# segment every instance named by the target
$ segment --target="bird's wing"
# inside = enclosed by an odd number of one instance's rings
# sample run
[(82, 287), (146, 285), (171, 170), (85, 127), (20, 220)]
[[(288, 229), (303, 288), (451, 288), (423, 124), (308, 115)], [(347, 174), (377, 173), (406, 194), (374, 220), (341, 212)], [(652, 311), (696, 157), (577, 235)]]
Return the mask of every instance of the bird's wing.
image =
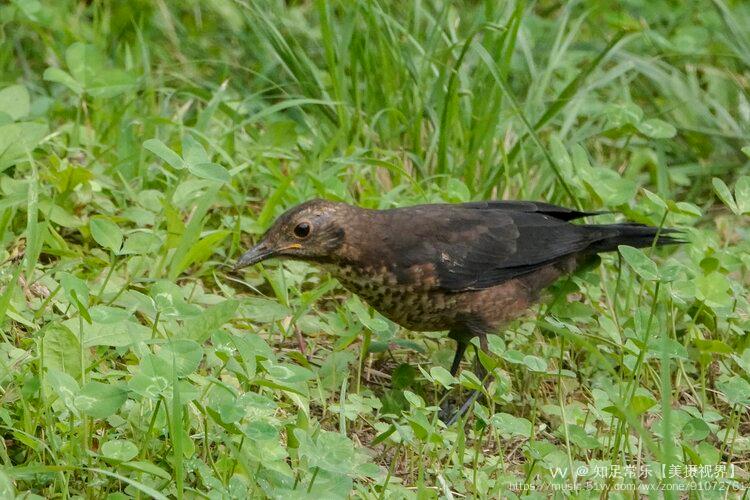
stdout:
[(412, 223), (409, 234), (402, 237), (397, 260), (409, 266), (429, 263), (434, 267), (435, 287), (451, 292), (482, 289), (494, 286), (513, 278), (521, 276), (583, 250), (606, 235), (588, 226), (574, 225), (543, 212), (506, 209), (500, 210), (490, 208), (443, 205), (422, 208), (410, 214), (413, 221), (420, 221), (419, 224)]
[(485, 209), (516, 211), (531, 213), (537, 213), (550, 216), (560, 220), (567, 221), (589, 216), (604, 214), (610, 212), (602, 211), (598, 211), (586, 212), (568, 208), (544, 202), (513, 200), (494, 200), (490, 201), (470, 202), (461, 204), (462, 207), (473, 209), (487, 210)]

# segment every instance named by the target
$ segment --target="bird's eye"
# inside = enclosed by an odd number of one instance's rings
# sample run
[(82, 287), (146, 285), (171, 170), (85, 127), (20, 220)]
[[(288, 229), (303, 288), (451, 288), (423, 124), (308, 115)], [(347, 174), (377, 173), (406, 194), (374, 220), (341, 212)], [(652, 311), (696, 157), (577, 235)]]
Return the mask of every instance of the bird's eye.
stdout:
[(301, 239), (306, 238), (310, 233), (311, 227), (308, 222), (300, 222), (294, 229), (294, 235)]

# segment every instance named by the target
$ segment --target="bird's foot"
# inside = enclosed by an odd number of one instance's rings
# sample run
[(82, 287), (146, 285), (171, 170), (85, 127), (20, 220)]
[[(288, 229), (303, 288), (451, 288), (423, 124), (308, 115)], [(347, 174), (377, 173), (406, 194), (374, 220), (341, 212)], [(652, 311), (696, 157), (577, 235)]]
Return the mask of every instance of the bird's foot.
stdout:
[(446, 400), (441, 404), (440, 409), (438, 413), (438, 417), (441, 421), (447, 425), (451, 425), (449, 423), (452, 419), (456, 410), (456, 405), (451, 401)]
[(464, 416), (475, 400), (479, 397), (480, 391), (476, 390), (472, 392), (472, 393), (458, 410), (455, 409), (456, 405), (451, 401), (445, 401), (441, 406), (438, 416), (442, 422), (444, 422), (447, 426), (451, 426)]

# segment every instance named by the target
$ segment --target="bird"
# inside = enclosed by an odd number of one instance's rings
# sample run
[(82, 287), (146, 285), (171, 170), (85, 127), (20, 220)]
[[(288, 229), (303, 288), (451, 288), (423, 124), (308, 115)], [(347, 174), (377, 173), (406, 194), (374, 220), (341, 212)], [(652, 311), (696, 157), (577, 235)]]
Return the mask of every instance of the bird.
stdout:
[[(541, 292), (561, 277), (571, 273), (600, 253), (614, 251), (621, 245), (636, 247), (682, 243), (675, 229), (654, 227), (630, 222), (609, 224), (575, 224), (570, 221), (609, 212), (588, 212), (536, 201), (504, 200), (419, 205), (377, 210), (325, 199), (312, 199), (291, 208), (278, 217), (254, 246), (240, 256), (234, 268), (239, 269), (273, 258), (301, 260), (320, 267), (388, 319), (411, 331), (448, 331), (448, 337), (457, 342), (450, 372), (455, 377), (467, 348), (475, 336), (482, 350), (487, 351), (487, 335), (499, 333), (503, 325), (520, 315), (540, 299)], [(465, 412), (475, 393), (457, 413)], [(478, 362), (478, 376), (485, 373)]]

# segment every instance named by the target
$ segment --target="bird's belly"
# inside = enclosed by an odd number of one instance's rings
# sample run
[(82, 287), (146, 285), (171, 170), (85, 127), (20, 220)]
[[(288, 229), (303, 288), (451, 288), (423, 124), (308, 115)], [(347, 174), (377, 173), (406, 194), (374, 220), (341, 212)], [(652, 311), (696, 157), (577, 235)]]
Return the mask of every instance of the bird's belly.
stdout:
[(396, 276), (386, 270), (358, 269), (343, 265), (343, 267), (326, 267), (346, 289), (356, 294), (388, 319), (408, 329), (415, 331), (428, 331), (447, 330), (470, 323), (481, 326), (483, 330), (494, 331), (501, 325), (523, 313), (535, 299), (532, 292), (556, 278), (560, 273), (547, 273), (544, 269), (525, 278), (513, 279), (487, 289), (447, 292), (419, 283), (399, 283)]
[(458, 311), (456, 307), (457, 297), (453, 294), (427, 289), (411, 284), (399, 284), (394, 277), (385, 272), (363, 272), (344, 267), (344, 268), (329, 269), (344, 287), (354, 293), (388, 319), (408, 329), (416, 331), (429, 331), (450, 329), (455, 323)]

